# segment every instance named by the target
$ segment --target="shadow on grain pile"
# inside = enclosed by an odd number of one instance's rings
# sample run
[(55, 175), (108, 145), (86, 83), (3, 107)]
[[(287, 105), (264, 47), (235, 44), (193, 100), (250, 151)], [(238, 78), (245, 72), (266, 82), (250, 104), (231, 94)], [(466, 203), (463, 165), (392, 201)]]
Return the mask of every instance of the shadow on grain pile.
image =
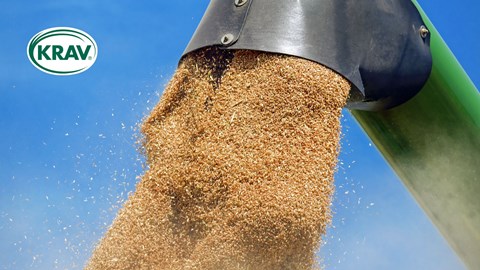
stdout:
[(221, 51), (212, 47), (188, 55), (183, 59), (158, 104), (143, 124), (144, 146), (149, 168), (108, 231), (95, 250), (85, 269), (317, 269), (315, 254), (321, 237), (330, 221), (330, 205), (333, 189), (333, 177), (339, 148), (340, 116), (350, 89), (350, 84), (331, 70), (310, 61), (294, 57), (249, 51)]

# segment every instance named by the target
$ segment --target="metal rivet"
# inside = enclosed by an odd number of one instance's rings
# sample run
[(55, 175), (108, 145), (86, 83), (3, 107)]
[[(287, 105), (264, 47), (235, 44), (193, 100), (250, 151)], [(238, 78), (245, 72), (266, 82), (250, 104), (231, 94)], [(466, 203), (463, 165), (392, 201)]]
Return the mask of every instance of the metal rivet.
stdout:
[(420, 36), (425, 39), (429, 34), (429, 30), (424, 26), (422, 25), (420, 28)]
[(232, 43), (234, 39), (234, 38), (233, 34), (227, 33), (229, 34), (225, 34), (221, 39), (221, 43), (224, 45), (228, 45)]
[(235, 0), (235, 5), (238, 7), (242, 6), (248, 2), (248, 0)]

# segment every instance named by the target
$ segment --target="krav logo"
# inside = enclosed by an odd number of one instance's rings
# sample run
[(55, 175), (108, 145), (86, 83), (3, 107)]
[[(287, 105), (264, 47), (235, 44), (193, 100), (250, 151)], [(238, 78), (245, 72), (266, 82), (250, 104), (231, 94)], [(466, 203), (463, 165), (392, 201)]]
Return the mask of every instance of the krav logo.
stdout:
[(44, 72), (55, 75), (71, 75), (81, 73), (91, 67), (96, 61), (98, 50), (96, 43), (92, 37), (85, 32), (78, 29), (66, 27), (57, 27), (44, 30), (34, 35), (28, 44), (27, 49), (28, 58), (35, 67)]

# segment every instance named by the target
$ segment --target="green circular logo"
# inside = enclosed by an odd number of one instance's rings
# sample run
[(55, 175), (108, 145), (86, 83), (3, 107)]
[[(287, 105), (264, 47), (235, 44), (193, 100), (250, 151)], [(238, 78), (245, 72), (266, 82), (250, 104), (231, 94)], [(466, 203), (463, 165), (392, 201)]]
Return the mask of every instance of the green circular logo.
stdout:
[(27, 54), (30, 61), (36, 68), (46, 73), (56, 75), (74, 75), (85, 71), (91, 67), (96, 61), (98, 53), (98, 49), (95, 41), (90, 35), (83, 31), (78, 29), (66, 27), (56, 27), (44, 30), (33, 36), (27, 46)]

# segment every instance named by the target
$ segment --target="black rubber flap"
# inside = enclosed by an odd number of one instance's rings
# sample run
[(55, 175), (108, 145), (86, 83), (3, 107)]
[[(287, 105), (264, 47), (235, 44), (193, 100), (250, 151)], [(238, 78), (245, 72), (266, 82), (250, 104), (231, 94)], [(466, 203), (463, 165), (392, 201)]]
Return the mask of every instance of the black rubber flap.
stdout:
[(432, 65), (432, 60), (429, 45), (430, 37), (418, 11), (411, 0), (250, 0), (238, 7), (233, 0), (212, 0), (199, 26), (183, 55), (195, 50), (209, 46), (221, 46), (226, 49), (246, 49), (285, 54), (305, 58), (327, 66), (348, 79), (354, 86), (347, 106), (355, 109), (372, 110), (387, 109), (406, 102), (421, 90), (429, 76)]

